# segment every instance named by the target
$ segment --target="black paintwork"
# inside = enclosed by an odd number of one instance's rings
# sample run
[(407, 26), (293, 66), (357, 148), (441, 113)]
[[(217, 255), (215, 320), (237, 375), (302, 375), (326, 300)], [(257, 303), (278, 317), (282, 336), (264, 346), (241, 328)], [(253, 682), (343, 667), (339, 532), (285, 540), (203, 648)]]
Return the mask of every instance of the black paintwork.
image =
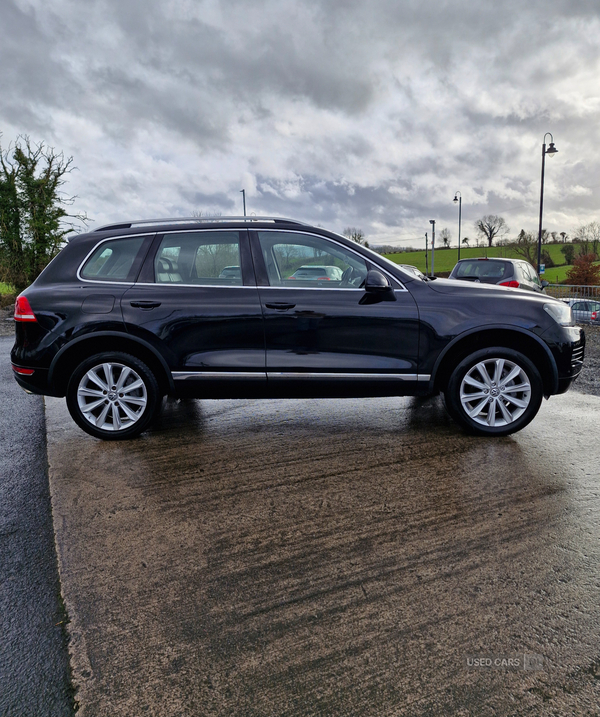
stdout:
[[(586, 339), (580, 327), (558, 325), (542, 307), (554, 299), (519, 290), (457, 281), (419, 279), (351, 241), (321, 229), (280, 221), (276, 228), (322, 236), (361, 254), (371, 272), (370, 289), (286, 288), (269, 286), (267, 273), (256, 245), (258, 230), (274, 228), (272, 222), (256, 221), (250, 226), (242, 222), (200, 222), (196, 225), (111, 229), (75, 237), (25, 293), (39, 323), (16, 323), (17, 339), (11, 355), (14, 366), (36, 369), (32, 376), (14, 375), (21, 386), (37, 394), (64, 395), (70, 372), (85, 356), (111, 349), (133, 353), (152, 365), (164, 392), (193, 396), (335, 396), (410, 395), (441, 390), (453, 367), (468, 353), (486, 346), (507, 346), (525, 353), (537, 364), (544, 382), (546, 396), (564, 391), (581, 369), (582, 354), (573, 359), (573, 351), (582, 348)], [(162, 237), (170, 231), (239, 231), (242, 286), (196, 286), (154, 283), (154, 258)], [(98, 244), (116, 237), (142, 235), (145, 239), (126, 280), (111, 282), (81, 280), (76, 272)], [(185, 380), (173, 380), (172, 372), (186, 372)], [(430, 378), (416, 382), (416, 374)]]

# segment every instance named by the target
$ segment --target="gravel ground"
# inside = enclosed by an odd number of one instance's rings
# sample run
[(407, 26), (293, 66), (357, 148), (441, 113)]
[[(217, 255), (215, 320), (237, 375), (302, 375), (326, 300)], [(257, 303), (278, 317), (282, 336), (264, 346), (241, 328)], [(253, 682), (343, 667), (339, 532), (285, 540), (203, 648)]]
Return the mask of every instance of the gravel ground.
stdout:
[[(572, 389), (585, 394), (600, 396), (600, 327), (587, 326), (586, 329), (586, 353), (583, 371), (573, 384)], [(0, 336), (8, 336), (13, 334), (14, 330), (14, 325), (12, 320), (13, 306), (0, 310)]]

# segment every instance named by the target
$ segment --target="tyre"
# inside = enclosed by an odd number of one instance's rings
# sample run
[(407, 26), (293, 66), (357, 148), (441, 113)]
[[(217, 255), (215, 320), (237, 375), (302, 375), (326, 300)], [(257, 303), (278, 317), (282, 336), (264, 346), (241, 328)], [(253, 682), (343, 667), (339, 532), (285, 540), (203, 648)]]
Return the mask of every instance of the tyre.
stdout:
[(136, 437), (148, 427), (160, 408), (160, 392), (156, 378), (150, 369), (140, 360), (129, 354), (117, 352), (107, 352), (95, 355), (82, 362), (75, 370), (68, 384), (66, 400), (69, 412), (76, 423), (90, 435), (107, 440), (122, 440)]
[(539, 410), (543, 396), (543, 384), (539, 371), (529, 359), (517, 351), (500, 347), (492, 347), (475, 352), (460, 362), (453, 371), (444, 393), (447, 410), (454, 419), (471, 433), (488, 436), (504, 436), (518, 431), (530, 423)]

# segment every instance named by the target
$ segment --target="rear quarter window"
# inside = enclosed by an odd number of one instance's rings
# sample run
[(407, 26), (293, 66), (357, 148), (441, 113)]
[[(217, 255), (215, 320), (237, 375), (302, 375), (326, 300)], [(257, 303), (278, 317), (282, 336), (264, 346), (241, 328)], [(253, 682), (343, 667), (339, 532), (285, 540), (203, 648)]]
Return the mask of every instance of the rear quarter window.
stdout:
[(80, 272), (81, 278), (90, 280), (103, 281), (134, 281), (134, 263), (139, 254), (146, 237), (140, 236), (106, 241), (98, 246), (84, 264)]

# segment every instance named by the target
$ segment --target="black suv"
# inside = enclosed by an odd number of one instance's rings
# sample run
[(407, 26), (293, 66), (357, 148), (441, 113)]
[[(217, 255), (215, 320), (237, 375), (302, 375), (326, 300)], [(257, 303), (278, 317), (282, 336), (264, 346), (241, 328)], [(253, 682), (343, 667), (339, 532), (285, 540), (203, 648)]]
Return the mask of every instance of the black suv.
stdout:
[[(505, 435), (521, 429), (535, 417), (543, 397), (564, 392), (581, 370), (585, 339), (582, 329), (573, 325), (571, 307), (553, 298), (501, 287), (422, 277), (339, 235), (295, 221), (276, 218), (234, 217), (205, 220), (153, 220), (112, 225), (73, 238), (15, 303), (16, 341), (11, 355), (15, 378), (24, 389), (39, 394), (65, 396), (72, 417), (88, 434), (105, 439), (129, 439), (146, 429), (159, 409), (164, 395), (205, 398), (241, 398), (346, 397), (444, 394), (448, 411), (467, 431), (487, 435)], [(316, 265), (320, 270), (300, 279), (298, 268)]]
[(455, 265), (449, 277), (451, 279), (455, 279), (494, 284), (507, 287), (524, 289), (543, 293), (549, 282), (540, 280), (534, 267), (528, 261), (516, 259), (479, 257), (470, 259), (462, 259)]

